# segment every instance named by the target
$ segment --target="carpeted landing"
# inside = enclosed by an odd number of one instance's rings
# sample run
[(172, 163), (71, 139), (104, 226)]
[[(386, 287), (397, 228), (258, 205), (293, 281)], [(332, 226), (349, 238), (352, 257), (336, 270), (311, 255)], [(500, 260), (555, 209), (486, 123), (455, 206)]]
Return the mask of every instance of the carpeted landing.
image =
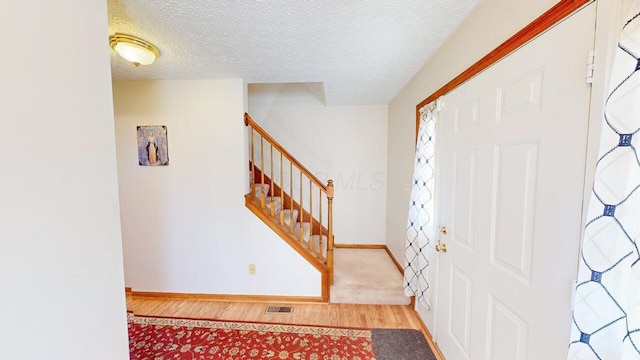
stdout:
[(410, 305), (410, 298), (403, 295), (403, 277), (392, 260), (384, 249), (353, 249), (335, 248), (334, 253), (334, 283), (331, 287), (330, 298), (330, 303), (375, 304)]

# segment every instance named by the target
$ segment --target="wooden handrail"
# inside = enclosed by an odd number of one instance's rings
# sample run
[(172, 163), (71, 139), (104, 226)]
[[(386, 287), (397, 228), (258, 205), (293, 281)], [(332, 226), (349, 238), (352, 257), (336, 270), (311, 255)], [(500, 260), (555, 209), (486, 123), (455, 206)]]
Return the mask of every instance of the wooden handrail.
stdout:
[(327, 187), (305, 167), (287, 151), (272, 137), (263, 129), (251, 118), (249, 114), (245, 113), (244, 120), (245, 126), (249, 126), (257, 132), (257, 133), (271, 144), (293, 164), (299, 169), (312, 181), (320, 188), (326, 193)]

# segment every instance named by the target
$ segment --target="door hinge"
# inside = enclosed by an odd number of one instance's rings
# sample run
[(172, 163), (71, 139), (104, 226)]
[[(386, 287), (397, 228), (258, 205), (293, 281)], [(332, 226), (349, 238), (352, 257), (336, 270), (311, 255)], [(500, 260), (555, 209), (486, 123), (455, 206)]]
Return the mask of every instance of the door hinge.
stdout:
[(595, 50), (590, 50), (588, 54), (587, 62), (586, 79), (586, 83), (588, 84), (592, 84), (593, 82), (594, 71), (595, 65)]

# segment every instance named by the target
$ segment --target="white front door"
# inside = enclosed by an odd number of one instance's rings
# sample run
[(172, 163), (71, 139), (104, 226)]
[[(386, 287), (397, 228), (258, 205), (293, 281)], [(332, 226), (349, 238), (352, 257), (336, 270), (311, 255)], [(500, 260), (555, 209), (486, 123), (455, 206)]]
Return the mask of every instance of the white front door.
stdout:
[(585, 80), (587, 55), (594, 43), (595, 6), (591, 4), (446, 96), (439, 121), (438, 154), (441, 193), (438, 222), (448, 231), (438, 235), (449, 251), (438, 255), (438, 284), (436, 308), (437, 323), (436, 340), (447, 360), (474, 359), (509, 360), (560, 360), (566, 358), (571, 321), (571, 297), (579, 251), (590, 90)]

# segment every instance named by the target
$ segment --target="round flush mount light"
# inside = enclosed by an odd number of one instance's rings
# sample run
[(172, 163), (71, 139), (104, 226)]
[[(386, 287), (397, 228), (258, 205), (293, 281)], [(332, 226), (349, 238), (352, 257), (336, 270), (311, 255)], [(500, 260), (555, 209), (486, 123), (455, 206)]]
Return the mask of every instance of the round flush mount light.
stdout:
[(109, 43), (111, 48), (119, 54), (123, 58), (133, 63), (137, 67), (141, 65), (151, 65), (159, 55), (158, 49), (150, 43), (144, 40), (134, 36), (126, 34), (117, 33), (114, 35), (110, 36)]

